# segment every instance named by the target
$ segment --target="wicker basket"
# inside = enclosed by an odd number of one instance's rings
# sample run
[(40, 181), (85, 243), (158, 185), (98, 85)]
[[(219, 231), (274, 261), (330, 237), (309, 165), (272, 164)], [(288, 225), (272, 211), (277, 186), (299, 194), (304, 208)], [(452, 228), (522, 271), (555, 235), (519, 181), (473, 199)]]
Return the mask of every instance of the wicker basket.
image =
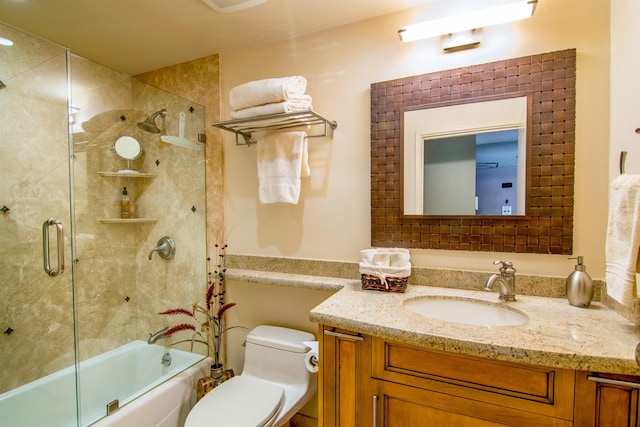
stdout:
[(361, 274), (362, 289), (369, 290), (373, 290), (389, 292), (404, 292), (407, 286), (408, 277), (386, 277), (386, 284), (382, 282), (381, 278), (371, 275), (365, 274)]

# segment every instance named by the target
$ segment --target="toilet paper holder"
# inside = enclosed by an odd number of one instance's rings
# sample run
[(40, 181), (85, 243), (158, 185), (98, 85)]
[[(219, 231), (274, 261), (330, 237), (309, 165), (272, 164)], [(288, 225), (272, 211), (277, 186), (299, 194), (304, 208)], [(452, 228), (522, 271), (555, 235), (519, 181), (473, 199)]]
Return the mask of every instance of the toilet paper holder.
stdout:
[(303, 341), (304, 344), (309, 347), (309, 350), (305, 356), (305, 363), (306, 367), (309, 372), (314, 373), (318, 372), (319, 368), (318, 349), (318, 341)]

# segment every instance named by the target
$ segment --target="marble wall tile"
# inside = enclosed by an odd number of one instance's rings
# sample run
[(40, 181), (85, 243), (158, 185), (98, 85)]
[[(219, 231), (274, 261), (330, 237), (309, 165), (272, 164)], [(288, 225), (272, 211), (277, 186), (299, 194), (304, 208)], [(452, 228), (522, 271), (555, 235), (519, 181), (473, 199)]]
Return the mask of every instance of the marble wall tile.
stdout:
[[(85, 359), (135, 339), (146, 340), (150, 334), (175, 321), (158, 315), (160, 311), (177, 306), (189, 307), (199, 296), (196, 290), (206, 286), (206, 239), (205, 152), (165, 143), (161, 135), (179, 136), (180, 112), (185, 114), (184, 137), (193, 142), (198, 141), (198, 134), (204, 133), (204, 108), (199, 104), (79, 58), (74, 58), (74, 68), (83, 84), (78, 86), (92, 115), (82, 120), (79, 138), (84, 144), (74, 144), (80, 152), (73, 164), (77, 186), (86, 200), (76, 212), (78, 236), (83, 238), (78, 243), (78, 322), (80, 357)], [(98, 172), (114, 172), (127, 166), (111, 149), (118, 137), (133, 136), (142, 146), (143, 156), (131, 163), (130, 168), (156, 176), (151, 178), (101, 176)], [(119, 218), (121, 192), (125, 185), (129, 194), (134, 218), (154, 219), (148, 223), (105, 224), (99, 220)], [(168, 262), (154, 253), (149, 261), (149, 254), (163, 236), (172, 236), (176, 244), (176, 257)], [(163, 133), (155, 134), (140, 130), (136, 124), (162, 108), (168, 111), (166, 118), (156, 117), (156, 123)]]

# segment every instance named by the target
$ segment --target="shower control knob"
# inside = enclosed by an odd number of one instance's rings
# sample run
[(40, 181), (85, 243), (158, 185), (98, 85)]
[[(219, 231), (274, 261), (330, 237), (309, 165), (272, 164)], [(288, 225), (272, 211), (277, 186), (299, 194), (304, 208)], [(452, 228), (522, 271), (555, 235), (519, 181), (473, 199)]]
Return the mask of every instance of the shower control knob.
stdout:
[(149, 256), (149, 260), (152, 260), (152, 256), (154, 252), (157, 252), (160, 257), (166, 260), (174, 259), (176, 249), (174, 240), (168, 236), (164, 236), (157, 242), (157, 246), (150, 251)]

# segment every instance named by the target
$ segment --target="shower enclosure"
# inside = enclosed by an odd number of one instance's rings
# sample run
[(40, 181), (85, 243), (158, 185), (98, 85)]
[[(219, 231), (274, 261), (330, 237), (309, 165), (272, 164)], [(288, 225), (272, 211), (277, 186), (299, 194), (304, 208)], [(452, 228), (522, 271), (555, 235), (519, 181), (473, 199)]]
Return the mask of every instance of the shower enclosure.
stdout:
[[(158, 312), (177, 306), (190, 306), (204, 291), (207, 281), (204, 144), (198, 140), (204, 132), (204, 107), (72, 54), (68, 49), (0, 22), (0, 36), (13, 41), (13, 46), (0, 46), (0, 108), (3, 117), (0, 132), (0, 296), (0, 396), (13, 389), (134, 340), (147, 340), (149, 334), (167, 325)], [(129, 162), (117, 155), (113, 148), (117, 139), (127, 136), (139, 142), (142, 154)], [(176, 244), (175, 256), (168, 261), (149, 254), (163, 236), (170, 236)], [(155, 120), (162, 133), (148, 133), (136, 125), (151, 114), (165, 108), (167, 115)], [(73, 425), (80, 425), (83, 396), (77, 382), (65, 392), (77, 397)], [(132, 218), (120, 218), (120, 202), (124, 186), (131, 200)], [(187, 147), (166, 142), (178, 134), (191, 143)], [(128, 167), (135, 172), (118, 173)]]

